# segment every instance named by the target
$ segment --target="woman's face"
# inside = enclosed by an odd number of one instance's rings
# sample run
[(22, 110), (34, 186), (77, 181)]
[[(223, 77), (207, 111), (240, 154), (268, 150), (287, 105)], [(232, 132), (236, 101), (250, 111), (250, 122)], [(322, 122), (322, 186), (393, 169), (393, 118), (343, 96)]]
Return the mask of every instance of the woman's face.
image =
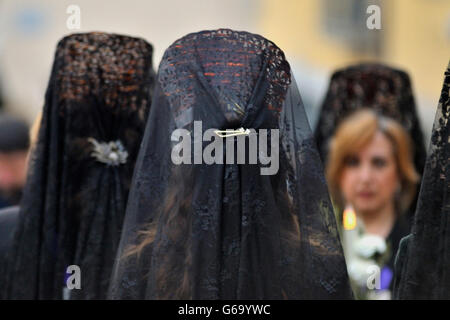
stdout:
[(396, 191), (400, 185), (392, 143), (383, 133), (378, 131), (370, 142), (363, 148), (346, 159), (340, 181), (340, 188), (346, 202), (351, 204), (358, 214), (375, 213), (394, 203), (394, 196)]

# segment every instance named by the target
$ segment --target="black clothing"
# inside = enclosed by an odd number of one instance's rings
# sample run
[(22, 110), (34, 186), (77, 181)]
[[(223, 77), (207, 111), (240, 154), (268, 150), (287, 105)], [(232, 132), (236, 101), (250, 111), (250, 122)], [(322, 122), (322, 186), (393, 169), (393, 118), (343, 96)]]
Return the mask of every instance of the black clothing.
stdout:
[[(224, 29), (190, 34), (178, 40), (167, 49), (160, 65), (150, 114), (136, 168), (122, 236), (111, 285), (111, 299), (343, 299), (352, 297), (342, 250), (320, 160), (299, 93), (284, 54), (275, 44), (258, 35)], [(239, 128), (257, 130), (242, 138), (246, 145), (246, 162), (237, 164), (236, 157), (225, 145), (230, 141), (232, 150), (237, 148), (233, 137), (215, 151), (219, 163), (175, 164), (171, 156), (175, 146), (172, 134), (175, 129), (185, 129), (186, 137), (194, 137), (188, 143), (195, 158), (197, 148), (206, 144), (196, 139), (208, 129), (234, 129)], [(263, 136), (259, 129), (279, 129), (279, 140), (274, 131), (269, 131), (279, 149), (279, 169), (275, 174), (262, 175), (262, 163), (250, 164), (248, 157), (250, 139)], [(194, 121), (201, 121), (202, 131), (196, 133)], [(222, 138), (214, 133), (214, 141)], [(227, 156), (236, 161), (225, 162)]]
[(131, 180), (151, 101), (151, 90), (154, 76), (151, 63), (153, 47), (144, 40), (120, 35), (100, 33), (86, 33), (67, 36), (58, 43), (53, 67), (46, 95), (38, 139), (31, 156), (27, 181), (21, 204), (19, 222), (8, 270), (5, 297), (12, 299), (62, 299), (67, 277), (66, 271), (69, 266), (76, 265), (81, 268), (81, 290), (70, 290), (70, 299), (101, 299), (106, 297), (113, 261), (119, 241)]
[(422, 181), (417, 208), (410, 236), (402, 241), (398, 254), (396, 264), (396, 282), (394, 295), (395, 299), (450, 299), (450, 154), (450, 62), (445, 73), (444, 82), (437, 110), (431, 138), (431, 143)]

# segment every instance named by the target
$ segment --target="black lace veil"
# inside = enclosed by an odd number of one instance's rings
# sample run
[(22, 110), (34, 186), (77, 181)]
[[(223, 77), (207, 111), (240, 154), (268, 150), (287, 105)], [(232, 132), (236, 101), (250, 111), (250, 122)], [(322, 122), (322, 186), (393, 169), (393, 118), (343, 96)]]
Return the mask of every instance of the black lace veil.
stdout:
[(417, 112), (410, 79), (406, 72), (376, 63), (363, 63), (335, 71), (331, 77), (330, 84), (321, 108), (314, 134), (322, 160), (326, 163), (330, 138), (334, 135), (336, 129), (341, 121), (352, 112), (361, 108), (369, 108), (383, 115), (394, 119), (403, 125), (410, 135), (414, 145), (414, 152), (413, 157), (416, 170), (421, 174), (425, 165), (426, 153), (424, 140)]
[(396, 275), (394, 293), (395, 299), (450, 299), (450, 154), (450, 62), (445, 73), (444, 82), (435, 118), (427, 160), (423, 177), (414, 221), (410, 235), (403, 239), (396, 260)]
[(78, 265), (81, 270), (81, 290), (70, 290), (70, 299), (100, 299), (106, 297), (113, 263), (118, 245), (133, 171), (149, 110), (154, 76), (152, 69), (152, 46), (142, 39), (119, 35), (100, 33), (86, 33), (67, 36), (58, 43), (51, 75), (45, 98), (45, 103), (37, 141), (31, 156), (27, 181), (21, 204), (19, 222), (11, 255), (4, 292), (6, 298), (17, 299), (62, 299), (68, 265)]
[[(178, 40), (166, 50), (159, 68), (151, 110), (135, 171), (122, 236), (111, 283), (110, 298), (117, 299), (343, 299), (352, 297), (342, 250), (320, 160), (299, 93), (284, 54), (275, 44), (260, 36), (244, 32), (221, 29), (190, 34)], [(208, 129), (268, 129), (269, 141), (275, 136), (269, 129), (279, 129), (279, 167), (277, 174), (261, 175), (262, 163), (251, 164), (247, 143), (245, 162), (239, 164), (235, 150), (238, 139), (231, 141), (232, 149), (226, 149), (225, 139), (222, 147), (215, 150), (224, 163), (174, 164), (171, 155), (178, 141), (171, 141), (174, 129), (185, 129), (193, 139), (200, 134), (195, 131), (195, 121), (202, 121), (201, 135)], [(195, 160), (197, 147), (206, 150), (210, 142), (194, 140), (189, 140), (191, 160)], [(252, 134), (243, 137), (248, 144)], [(268, 152), (277, 152), (272, 146)]]

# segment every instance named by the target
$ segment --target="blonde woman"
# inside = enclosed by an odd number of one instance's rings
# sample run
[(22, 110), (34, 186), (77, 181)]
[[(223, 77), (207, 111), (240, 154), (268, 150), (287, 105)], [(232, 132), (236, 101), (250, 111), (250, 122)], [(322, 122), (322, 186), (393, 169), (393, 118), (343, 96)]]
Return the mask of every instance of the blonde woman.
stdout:
[(340, 212), (338, 221), (341, 221), (343, 242), (349, 275), (353, 282), (356, 295), (360, 298), (389, 298), (392, 284), (394, 256), (401, 238), (409, 232), (409, 222), (404, 213), (410, 205), (415, 195), (417, 182), (419, 178), (414, 166), (410, 138), (404, 128), (394, 120), (379, 115), (372, 111), (364, 109), (355, 113), (342, 122), (331, 142), (327, 168), (327, 177), (333, 199)]

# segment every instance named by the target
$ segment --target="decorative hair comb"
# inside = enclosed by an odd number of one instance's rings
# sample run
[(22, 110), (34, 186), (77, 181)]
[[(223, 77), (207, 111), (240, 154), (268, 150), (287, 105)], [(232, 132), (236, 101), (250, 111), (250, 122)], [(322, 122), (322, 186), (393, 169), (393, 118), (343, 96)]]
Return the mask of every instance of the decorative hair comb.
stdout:
[(90, 155), (98, 161), (108, 165), (109, 166), (117, 166), (121, 164), (125, 164), (128, 158), (128, 154), (120, 140), (112, 141), (108, 143), (104, 142), (99, 142), (93, 138), (88, 138), (88, 141), (92, 143), (94, 147), (94, 151)]

